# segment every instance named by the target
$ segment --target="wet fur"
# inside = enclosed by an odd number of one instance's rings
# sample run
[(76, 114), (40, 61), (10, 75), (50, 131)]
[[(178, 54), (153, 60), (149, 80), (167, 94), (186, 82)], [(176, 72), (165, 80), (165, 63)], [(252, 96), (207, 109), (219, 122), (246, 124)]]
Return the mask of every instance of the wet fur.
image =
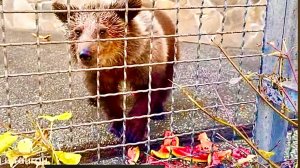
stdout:
[[(88, 63), (82, 63), (78, 58), (78, 47), (76, 43), (71, 44), (71, 52), (75, 61), (84, 68), (120, 66), (124, 64), (124, 41), (110, 41), (90, 44), (93, 53), (98, 52), (97, 56)], [(96, 20), (108, 28), (107, 38), (114, 38), (123, 37), (125, 23), (124, 12), (107, 12), (85, 13), (73, 12), (68, 25), (69, 35), (66, 37), (70, 40), (78, 40), (73, 30), (82, 21), (86, 25), (88, 21)], [(127, 37), (133, 37), (150, 36), (151, 26), (151, 13), (148, 11), (129, 11), (128, 16), (128, 30)], [(128, 40), (127, 45), (127, 55), (126, 62), (128, 65), (139, 64), (144, 64), (149, 62), (150, 48), (150, 39), (140, 39), (138, 40)], [(152, 62), (160, 62), (173, 61), (175, 52), (175, 38), (155, 38), (152, 42), (153, 46), (152, 55)], [(124, 80), (124, 71), (122, 67), (121, 69), (103, 70), (100, 73), (100, 93), (103, 94), (120, 92), (119, 87), (120, 82)], [(151, 88), (163, 88), (172, 86), (171, 81), (173, 77), (173, 64), (162, 64), (160, 65), (153, 65), (151, 76), (152, 80), (151, 84)], [(134, 90), (144, 90), (148, 89), (148, 82), (149, 66), (135, 67), (126, 69), (127, 79), (127, 84)], [(167, 35), (175, 35), (175, 30), (174, 25), (168, 16), (162, 11), (154, 11), (153, 32), (154, 36)], [(146, 131), (147, 117), (142, 119), (126, 120), (126, 142), (135, 142), (143, 140)], [(109, 96), (100, 99), (108, 118), (109, 119), (123, 118), (122, 100), (122, 96)], [(148, 111), (148, 93), (137, 93), (135, 96), (135, 102), (128, 115), (128, 117), (146, 115)], [(159, 113), (164, 111), (163, 105), (169, 94), (170, 90), (164, 90), (160, 91), (151, 91), (151, 113)], [(92, 96), (97, 94), (97, 71), (89, 71), (85, 73), (85, 86)], [(116, 3), (108, 5), (92, 4), (85, 5), (82, 9), (125, 8), (123, 0)], [(111, 132), (120, 137), (122, 133), (122, 122), (114, 122), (110, 130)], [(141, 7), (141, 0), (129, 0), (128, 4), (129, 8), (137, 8)], [(56, 16), (63, 22), (68, 23), (65, 17), (66, 13), (56, 13)], [(58, 3), (53, 3), (53, 9), (60, 10), (67, 7)], [(178, 48), (176, 45), (177, 51), (176, 57), (178, 60)], [(79, 9), (76, 7), (72, 6), (71, 9)], [(97, 57), (100, 62), (97, 63)], [(90, 100), (94, 102), (97, 100)]]

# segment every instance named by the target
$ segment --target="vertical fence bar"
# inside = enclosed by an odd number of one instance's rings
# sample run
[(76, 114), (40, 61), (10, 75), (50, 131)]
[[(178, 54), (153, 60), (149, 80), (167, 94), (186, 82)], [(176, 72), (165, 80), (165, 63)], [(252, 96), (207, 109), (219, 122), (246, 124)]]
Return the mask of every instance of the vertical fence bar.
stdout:
[[(149, 90), (147, 98), (148, 97), (147, 111), (147, 115), (150, 115), (151, 113), (151, 101), (154, 101), (151, 98), (152, 90), (151, 92), (152, 87), (151, 82), (152, 84), (152, 66), (153, 65), (149, 65), (148, 70), (148, 88)], [(154, 38), (153, 40), (154, 33), (153, 29), (154, 27), (153, 23), (154, 19), (154, 11), (151, 11), (151, 20), (150, 37), (150, 43), (149, 64), (151, 64), (153, 61), (153, 48), (154, 50), (153, 43)], [(147, 153), (150, 153), (150, 134), (151, 130), (150, 125), (150, 119), (148, 116), (147, 121), (147, 141), (148, 139), (147, 146)], [(153, 9), (156, 5), (156, 0), (151, 0)]]
[[(285, 38), (290, 46), (292, 45), (296, 45), (295, 41), (297, 36), (295, 31), (291, 31), (288, 29), (296, 27), (297, 23), (297, 16), (295, 11), (297, 10), (297, 0), (268, 0), (268, 4), (266, 12), (266, 19), (264, 36), (263, 45), (263, 51), (264, 57), (262, 57), (261, 68), (260, 73), (271, 73), (278, 58), (265, 56), (270, 53), (273, 52), (272, 47), (267, 44), (267, 42), (273, 42), (279, 48), (281, 48), (283, 44), (283, 39)], [(284, 120), (271, 109), (262, 99), (258, 97), (257, 100), (257, 114), (255, 136), (255, 141), (259, 148), (268, 151), (272, 150), (276, 154), (270, 159), (275, 162), (279, 162), (284, 160), (284, 152), (286, 148), (287, 134), (288, 127), (288, 123)], [(293, 89), (293, 100), (297, 97), (298, 93), (297, 89)], [(290, 68), (286, 63), (284, 69), (288, 69)], [(291, 75), (283, 74), (285, 77), (289, 77)], [(284, 86), (285, 88), (289, 88), (289, 86)], [(278, 110), (281, 107), (277, 106)], [(286, 72), (290, 73), (289, 71)]]
[[(9, 74), (8, 60), (8, 56), (7, 47), (5, 46), (3, 46), (2, 50), (3, 54), (4, 71), (5, 85), (6, 100), (6, 104), (9, 105), (11, 104), (10, 97), (10, 90), (9, 79), (8, 72)], [(5, 21), (4, 6), (5, 2), (2, 2), (1, 17), (1, 22), (2, 38), (1, 42), (4, 44), (6, 43), (6, 28)], [(10, 127), (11, 129), (11, 124), (12, 120), (11, 115), (11, 108), (7, 108), (6, 111), (8, 118), (9, 129)], [(12, 3), (14, 3), (13, 1)]]
[[(127, 36), (128, 36), (128, 0), (125, 0), (125, 21), (124, 34), (124, 38), (126, 38), (124, 41), (124, 54), (123, 61), (124, 65), (123, 74), (124, 80), (122, 88), (123, 92), (125, 89), (127, 92), (127, 58), (128, 54), (127, 50), (128, 42)], [(125, 112), (127, 108), (127, 104), (126, 103), (127, 99), (127, 95), (125, 93), (123, 96), (123, 103), (122, 101), (123, 109), (123, 132), (121, 137), (123, 137), (122, 142), (123, 146), (126, 142), (126, 121), (126, 116)], [(126, 163), (126, 148), (124, 145), (122, 148), (122, 162), (125, 163)]]
[[(228, 5), (228, 1), (226, 0), (224, 0), (223, 16), (222, 21), (222, 25), (221, 32), (224, 32), (225, 30), (225, 26), (226, 16), (228, 8), (227, 5)], [(218, 71), (217, 80), (216, 80), (217, 82), (221, 81), (222, 75), (221, 77), (222, 70), (224, 70), (222, 66), (222, 62), (223, 60), (221, 59), (222, 55), (220, 52), (219, 57), (219, 67)], [(215, 84), (217, 85), (214, 85), (215, 91), (217, 94), (219, 91), (219, 84)], [(218, 111), (220, 107), (219, 107), (217, 102), (214, 103), (216, 107), (214, 109), (215, 113), (216, 112)], [(224, 36), (222, 33), (221, 36), (220, 45), (223, 45), (224, 40)], [(214, 142), (215, 132), (216, 131), (213, 131), (211, 137), (210, 137), (213, 142)], [(214, 120), (213, 122), (213, 126), (215, 129), (216, 125), (216, 123)], [(213, 115), (217, 115), (215, 114), (217, 113), (213, 114)]]

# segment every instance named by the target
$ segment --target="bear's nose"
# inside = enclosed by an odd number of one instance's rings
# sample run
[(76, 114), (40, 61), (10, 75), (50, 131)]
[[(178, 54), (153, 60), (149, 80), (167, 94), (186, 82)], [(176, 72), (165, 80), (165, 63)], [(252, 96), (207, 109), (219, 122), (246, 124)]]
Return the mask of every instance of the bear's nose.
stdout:
[(79, 58), (85, 61), (87, 61), (91, 60), (92, 56), (91, 58), (91, 51), (90, 53), (89, 49), (83, 49), (79, 54)]

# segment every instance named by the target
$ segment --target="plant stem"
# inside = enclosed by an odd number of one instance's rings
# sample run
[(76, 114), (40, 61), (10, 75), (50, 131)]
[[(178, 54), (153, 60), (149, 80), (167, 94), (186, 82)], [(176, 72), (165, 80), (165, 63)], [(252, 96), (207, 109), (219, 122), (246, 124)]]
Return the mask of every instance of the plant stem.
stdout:
[(239, 73), (243, 78), (258, 95), (273, 109), (278, 115), (293, 125), (293, 126), (298, 128), (298, 123), (297, 123), (293, 121), (288, 117), (286, 116), (273, 106), (259, 91), (252, 83), (241, 71), (238, 67), (232, 60), (228, 55), (226, 51), (219, 45), (214, 42), (217, 47), (223, 52), (224, 56), (228, 59), (231, 64)]
[(227, 109), (219, 94), (216, 88), (214, 87), (215, 92), (221, 104), (225, 111), (225, 113), (232, 124), (235, 124), (231, 116), (230, 116), (228, 108)]
[(285, 49), (285, 53), (287, 54), (284, 54), (287, 58), (292, 71), (293, 75), (295, 79), (295, 81), (298, 85), (298, 79), (296, 74), (295, 71), (294, 67), (293, 67), (290, 55), (290, 53), (287, 49), (286, 43), (284, 39), (283, 41), (283, 45)]
[(2, 122), (0, 120), (0, 125), (2, 125), (4, 129), (5, 128), (6, 130), (10, 130), (9, 126), (8, 126)]
[(218, 138), (222, 140), (231, 146), (231, 147), (236, 148), (238, 147), (233, 143), (229, 141), (222, 136), (218, 133), (216, 133), (217, 137)]
[(294, 68), (292, 64), (291, 59), (289, 55), (290, 54), (286, 54), (286, 56), (291, 67), (293, 75), (295, 79), (295, 81), (298, 85), (298, 79)]
[(283, 92), (286, 96), (289, 101), (293, 107), (296, 113), (298, 113), (298, 111), (295, 104), (293, 102), (291, 98), (283, 87), (279, 84), (275, 82), (274, 83), (280, 88), (281, 92), (282, 90)]

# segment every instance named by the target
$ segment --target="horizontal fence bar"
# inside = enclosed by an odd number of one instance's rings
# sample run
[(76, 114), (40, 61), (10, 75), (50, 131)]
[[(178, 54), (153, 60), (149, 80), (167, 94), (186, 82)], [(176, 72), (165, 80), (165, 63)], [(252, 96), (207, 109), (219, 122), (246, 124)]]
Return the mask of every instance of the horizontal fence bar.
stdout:
[(244, 31), (237, 31), (225, 32), (207, 33), (199, 33), (189, 34), (171, 35), (152, 36), (129, 37), (119, 38), (118, 38), (96, 39), (98, 40), (84, 40), (86, 41), (75, 40), (69, 41), (71, 40), (58, 41), (54, 41), (42, 42), (44, 41), (36, 42), (23, 42), (15, 43), (17, 42), (7, 43), (0, 43), (0, 47), (15, 46), (34, 45), (38, 45), (57, 44), (72, 44), (77, 43), (92, 42), (111, 41), (134, 40), (143, 39), (162, 38), (184, 37), (195, 36), (215, 35), (229, 34), (248, 33), (254, 33), (263, 32), (263, 30), (246, 30)]
[[(196, 9), (215, 8), (225, 8), (223, 7), (230, 8), (235, 8), (240, 7), (238, 8), (251, 7), (264, 7), (267, 5), (265, 4), (255, 4), (251, 5), (228, 5), (206, 6), (197, 6), (183, 7), (179, 7), (161, 8), (128, 8), (128, 11), (149, 11), (168, 10), (177, 10)], [(67, 11), (74, 12), (105, 12), (122, 11), (126, 11), (126, 9), (124, 8), (118, 8), (114, 9), (91, 9), (73, 10), (30, 10), (0, 10), (0, 12), (7, 13), (54, 13), (69, 12)]]

